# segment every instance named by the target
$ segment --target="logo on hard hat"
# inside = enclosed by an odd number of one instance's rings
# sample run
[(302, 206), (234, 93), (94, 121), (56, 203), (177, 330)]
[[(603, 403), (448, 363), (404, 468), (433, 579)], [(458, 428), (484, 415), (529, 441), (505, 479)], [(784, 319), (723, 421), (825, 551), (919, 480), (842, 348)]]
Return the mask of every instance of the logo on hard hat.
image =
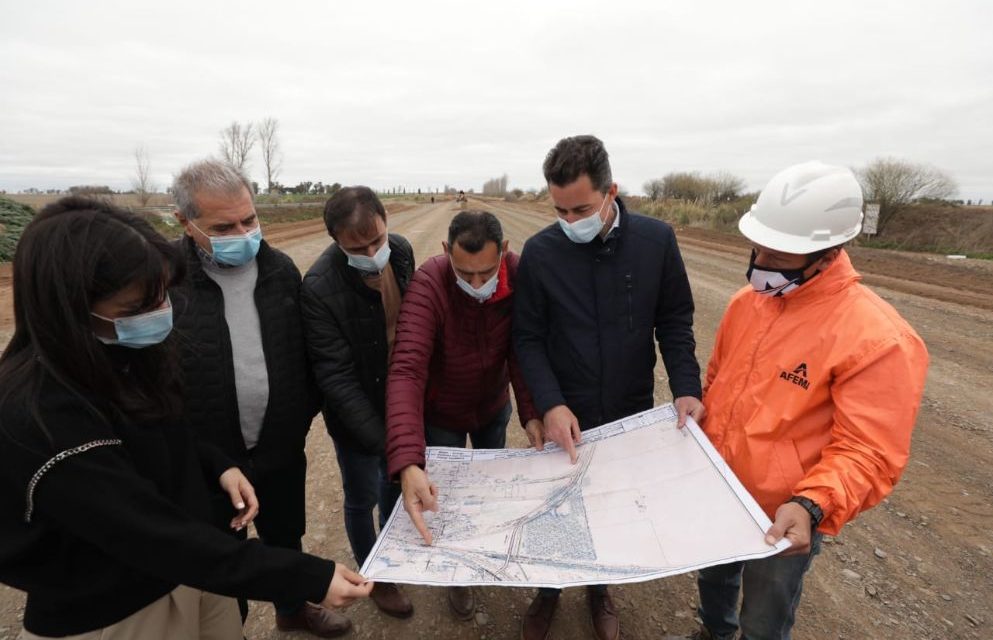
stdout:
[(788, 193), (790, 185), (788, 183), (783, 185), (783, 191), (781, 199), (781, 205), (786, 206), (801, 195), (807, 191), (807, 189), (803, 188), (796, 191), (788, 197)]

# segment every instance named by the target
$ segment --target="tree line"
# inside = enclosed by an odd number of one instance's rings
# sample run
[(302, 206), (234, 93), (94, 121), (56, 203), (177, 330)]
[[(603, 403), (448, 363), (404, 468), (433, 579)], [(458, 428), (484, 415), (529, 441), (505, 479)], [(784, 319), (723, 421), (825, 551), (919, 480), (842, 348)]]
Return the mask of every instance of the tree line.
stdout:
[[(890, 157), (876, 158), (863, 167), (853, 170), (862, 187), (865, 202), (878, 204), (880, 208), (878, 227), (880, 233), (894, 217), (913, 203), (936, 203), (963, 204), (953, 199), (958, 191), (958, 185), (948, 173), (930, 165)], [(654, 201), (667, 200), (682, 200), (701, 205), (712, 205), (734, 201), (749, 194), (744, 193), (745, 181), (725, 170), (705, 175), (698, 172), (675, 171), (643, 183), (645, 196)]]

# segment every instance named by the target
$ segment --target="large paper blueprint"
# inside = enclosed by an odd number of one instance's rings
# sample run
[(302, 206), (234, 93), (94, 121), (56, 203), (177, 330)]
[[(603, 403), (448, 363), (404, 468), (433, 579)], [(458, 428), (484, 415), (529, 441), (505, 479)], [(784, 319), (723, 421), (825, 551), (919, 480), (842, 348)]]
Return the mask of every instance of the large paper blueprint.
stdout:
[(681, 431), (676, 426), (676, 413), (671, 403), (583, 433), (575, 466), (557, 445), (547, 445), (543, 453), (530, 449), (479, 450), (428, 448), (426, 469), (439, 491), (439, 513), (425, 513), (434, 544), (426, 546), (399, 502), (360, 572), (370, 580), (433, 585), (570, 586), (644, 581), (733, 561), (769, 556), (789, 546), (787, 541), (770, 548), (763, 540), (770, 521), (732, 473), (694, 422)]

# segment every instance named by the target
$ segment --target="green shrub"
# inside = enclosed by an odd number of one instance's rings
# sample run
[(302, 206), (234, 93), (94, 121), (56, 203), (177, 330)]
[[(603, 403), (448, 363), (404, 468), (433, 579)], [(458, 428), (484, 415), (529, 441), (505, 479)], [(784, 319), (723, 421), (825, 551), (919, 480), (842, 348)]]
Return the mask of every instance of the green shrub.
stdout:
[(0, 196), (0, 261), (8, 261), (12, 260), (17, 243), (26, 225), (31, 221), (35, 212), (28, 206)]

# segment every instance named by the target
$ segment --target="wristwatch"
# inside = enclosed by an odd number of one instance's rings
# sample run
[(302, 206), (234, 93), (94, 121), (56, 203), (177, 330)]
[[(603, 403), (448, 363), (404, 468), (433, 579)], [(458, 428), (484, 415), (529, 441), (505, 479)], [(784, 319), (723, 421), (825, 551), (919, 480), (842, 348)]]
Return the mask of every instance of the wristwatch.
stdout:
[(816, 528), (822, 520), (824, 515), (822, 509), (817, 503), (810, 499), (802, 496), (793, 496), (787, 501), (789, 502), (798, 504), (804, 508), (809, 514), (811, 518), (812, 527)]

